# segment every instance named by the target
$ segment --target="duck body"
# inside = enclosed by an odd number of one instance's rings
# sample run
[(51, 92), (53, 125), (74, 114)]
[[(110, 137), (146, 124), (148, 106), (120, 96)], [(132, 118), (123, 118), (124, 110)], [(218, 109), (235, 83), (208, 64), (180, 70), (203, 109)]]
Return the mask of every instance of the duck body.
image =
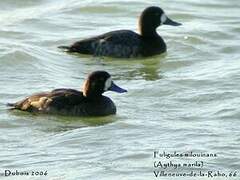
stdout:
[(113, 31), (94, 37), (79, 41), (68, 47), (68, 52), (75, 52), (83, 54), (88, 54), (96, 56), (107, 56), (117, 58), (122, 58), (143, 57), (150, 56), (162, 53), (166, 51), (166, 45), (163, 39), (158, 35), (150, 37), (145, 37), (138, 34), (132, 31), (128, 30), (116, 30), (118, 31)]
[(96, 56), (107, 56), (117, 58), (145, 57), (163, 53), (167, 51), (167, 47), (164, 41), (161, 37), (156, 30), (160, 25), (165, 24), (175, 26), (182, 25), (174, 21), (167, 17), (162, 9), (156, 6), (152, 6), (145, 9), (140, 16), (138, 25), (139, 33), (134, 32), (130, 30), (121, 30), (113, 31), (100, 35), (78, 41), (69, 46), (59, 46), (59, 48), (64, 49), (68, 52), (72, 53), (72, 52), (84, 54), (90, 54)]
[(108, 97), (102, 95), (103, 92), (108, 91), (113, 91), (122, 93), (127, 91), (123, 89), (114, 84), (110, 76), (107, 72), (103, 71), (96, 71), (91, 73), (88, 78), (85, 82), (83, 87), (83, 91), (79, 91), (74, 89), (69, 89), (63, 88), (59, 89), (55, 89), (49, 92), (36, 93), (20, 101), (13, 103), (7, 104), (14, 109), (25, 111), (33, 113), (54, 114), (73, 116), (104, 116), (114, 114), (116, 114), (116, 107), (113, 101)]
[(83, 92), (72, 89), (56, 89), (50, 92), (37, 93), (17, 103), (13, 104), (14, 108), (19, 110), (26, 111), (34, 113), (53, 114), (65, 115), (74, 116), (103, 116), (112, 114), (116, 114), (116, 107), (112, 100), (105, 96), (101, 96), (96, 99), (87, 98), (83, 94)]

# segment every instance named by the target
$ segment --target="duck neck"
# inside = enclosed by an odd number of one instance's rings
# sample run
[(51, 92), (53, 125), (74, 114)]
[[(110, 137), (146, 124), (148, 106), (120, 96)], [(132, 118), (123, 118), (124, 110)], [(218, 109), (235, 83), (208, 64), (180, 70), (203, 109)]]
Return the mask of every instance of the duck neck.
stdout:
[(92, 93), (93, 94), (90, 93), (86, 95), (83, 95), (88, 99), (89, 99), (93, 100), (98, 99), (102, 97), (102, 94), (98, 94)]
[(158, 37), (159, 36), (157, 32), (156, 33), (156, 28), (145, 27), (144, 25), (143, 25), (139, 27), (139, 32), (142, 37), (153, 38)]
[(84, 97), (88, 98), (89, 99), (96, 99), (102, 97), (102, 93), (104, 92), (98, 90), (94, 88), (91, 88), (90, 85), (89, 81), (85, 81), (83, 86), (82, 90)]
[(102, 97), (102, 93), (100, 93), (96, 91), (92, 90), (92, 91), (87, 90), (89, 91), (83, 91), (83, 94), (86, 98), (91, 99), (98, 99)]

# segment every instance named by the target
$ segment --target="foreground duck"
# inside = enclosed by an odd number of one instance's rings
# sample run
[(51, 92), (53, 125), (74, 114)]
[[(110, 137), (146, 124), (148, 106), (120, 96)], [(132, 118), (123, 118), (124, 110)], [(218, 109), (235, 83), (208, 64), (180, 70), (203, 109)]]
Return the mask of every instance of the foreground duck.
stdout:
[(32, 95), (23, 100), (9, 105), (12, 106), (12, 109), (16, 109), (24, 111), (41, 113), (52, 114), (68, 115), (75, 116), (103, 116), (117, 113), (116, 112), (116, 107), (112, 100), (108, 97), (101, 95), (106, 91), (114, 91), (120, 93), (128, 92), (126, 90), (119, 87), (113, 82), (109, 73), (104, 71), (93, 71), (88, 77), (85, 81), (83, 86), (82, 91), (71, 89), (56, 89), (50, 92), (45, 92)]
[(139, 34), (134, 32), (130, 30), (124, 30), (112, 31), (104, 34), (79, 41), (69, 46), (60, 46), (59, 48), (65, 49), (68, 52), (75, 52), (83, 54), (88, 54), (98, 56), (106, 56), (118, 58), (144, 57), (160, 54), (166, 52), (167, 48), (165, 43), (163, 39), (157, 34), (156, 29), (161, 25), (167, 25), (178, 26), (182, 24), (174, 21), (167, 17), (163, 10), (159, 7), (152, 6), (145, 9), (140, 16), (138, 25), (139, 27)]

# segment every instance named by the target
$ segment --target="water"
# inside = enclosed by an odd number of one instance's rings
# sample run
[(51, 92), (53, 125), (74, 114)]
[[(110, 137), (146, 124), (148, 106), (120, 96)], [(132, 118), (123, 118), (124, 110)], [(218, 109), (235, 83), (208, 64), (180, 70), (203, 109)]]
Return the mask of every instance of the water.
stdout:
[[(108, 179), (129, 180), (164, 179), (187, 179), (182, 177), (168, 177), (155, 178), (153, 170), (163, 170), (170, 172), (209, 171), (234, 172), (238, 172), (238, 178), (218, 177), (214, 179), (239, 179), (240, 169), (240, 134), (239, 130), (240, 106), (240, 55), (239, 51), (240, 45), (239, 27), (240, 19), (239, 2), (235, 0), (209, 1), (205, 0), (197, 1), (188, 0), (178, 1), (138, 1), (134, 0), (124, 1), (103, 0), (99, 1), (87, 0), (83, 1), (75, 0), (43, 0), (39, 1), (29, 0), (6, 0), (0, 2), (1, 9), (0, 22), (0, 115), (0, 162), (1, 174), (7, 169), (14, 171), (47, 171), (47, 176), (37, 176), (36, 179), (71, 179), (104, 180)], [(63, 87), (80, 88), (86, 75), (93, 70), (106, 70), (112, 74), (115, 82), (130, 92), (123, 94), (105, 93), (116, 102), (118, 111), (117, 115), (100, 118), (78, 118), (55, 116), (39, 116), (21, 112), (9, 112), (5, 106), (7, 102), (15, 102), (32, 93)], [(137, 18), (142, 10), (149, 5), (157, 5), (162, 7), (171, 18), (182, 23), (182, 27), (173, 27), (167, 26), (161, 27), (157, 30), (164, 38), (168, 46), (168, 54), (143, 59), (119, 60), (108, 58), (94, 58), (90, 56), (78, 55), (69, 55), (57, 49), (58, 45), (68, 44), (85, 37), (119, 29), (129, 29), (136, 30)], [(187, 152), (200, 153), (215, 153), (218, 157), (211, 158), (195, 157), (189, 158), (183, 157), (167, 158), (153, 157), (154, 151), (170, 153), (183, 153)], [(154, 161), (170, 162), (176, 163), (192, 163), (196, 161), (203, 161), (203, 167), (179, 168), (154, 168)], [(24, 176), (11, 176), (11, 179), (33, 179), (29, 174)], [(194, 179), (210, 179), (207, 177), (198, 177)]]

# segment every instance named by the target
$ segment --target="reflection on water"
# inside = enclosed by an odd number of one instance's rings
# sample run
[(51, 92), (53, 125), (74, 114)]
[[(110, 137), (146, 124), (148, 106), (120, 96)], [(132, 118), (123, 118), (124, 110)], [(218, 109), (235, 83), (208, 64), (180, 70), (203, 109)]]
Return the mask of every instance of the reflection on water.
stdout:
[(119, 119), (116, 115), (112, 115), (104, 117), (79, 117), (69, 116), (49, 115), (45, 114), (33, 113), (25, 112), (17, 110), (8, 110), (8, 114), (11, 120), (12, 119), (24, 119), (29, 120), (29, 123), (40, 123), (38, 124), (42, 126), (42, 131), (51, 132), (60, 132), (74, 129), (79, 128), (89, 127), (100, 126), (115, 122), (118, 118)]
[[(100, 68), (102, 68), (113, 69), (112, 73), (114, 77), (113, 78), (117, 80), (120, 79), (124, 80), (125, 79), (129, 80), (134, 79), (143, 79), (148, 81), (152, 81), (157, 80), (163, 78), (159, 74), (161, 63), (165, 59), (166, 53), (164, 54), (152, 57), (145, 58), (127, 59), (121, 59), (115, 58), (115, 59), (108, 57), (96, 57), (89, 55), (84, 55), (76, 53), (68, 53), (69, 55), (78, 57), (80, 61), (84, 61), (86, 64), (91, 65), (98, 65), (100, 70)], [(115, 68), (119, 68), (116, 72)]]

